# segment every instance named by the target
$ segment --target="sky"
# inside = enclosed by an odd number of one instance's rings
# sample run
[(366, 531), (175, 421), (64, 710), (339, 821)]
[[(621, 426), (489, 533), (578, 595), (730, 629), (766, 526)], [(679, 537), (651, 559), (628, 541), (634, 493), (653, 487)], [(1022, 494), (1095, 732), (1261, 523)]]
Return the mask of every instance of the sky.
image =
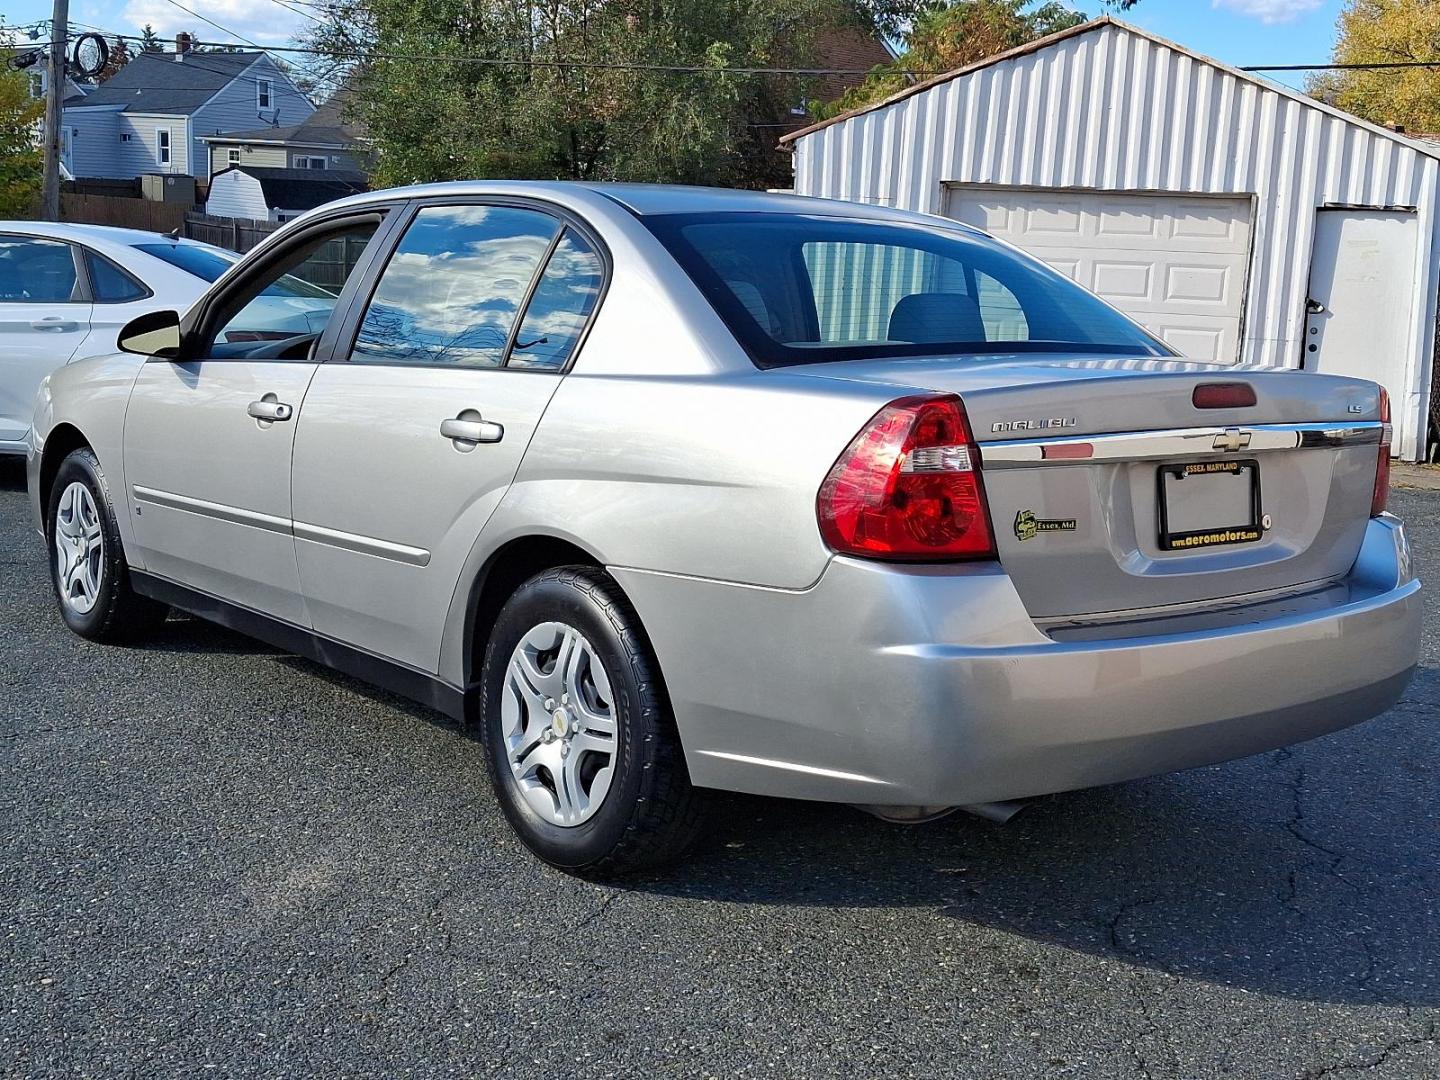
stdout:
[[(1236, 66), (1275, 63), (1321, 63), (1328, 59), (1342, 0), (1141, 0), (1123, 17), (1164, 38)], [(194, 31), (202, 40), (219, 41), (225, 37), (217, 28), (182, 10), (174, 0), (71, 0), (71, 18), (78, 28), (135, 34), (148, 22), (166, 38), (181, 30)], [(192, 10), (235, 32), (236, 37), (264, 45), (283, 45), (309, 21), (301, 15), (306, 0), (177, 0)], [(5, 0), (0, 12), (12, 27), (50, 17), (50, 0)], [(1075, 9), (1092, 16), (1104, 10), (1099, 0), (1066, 0)], [(1304, 73), (1269, 76), (1300, 86)]]

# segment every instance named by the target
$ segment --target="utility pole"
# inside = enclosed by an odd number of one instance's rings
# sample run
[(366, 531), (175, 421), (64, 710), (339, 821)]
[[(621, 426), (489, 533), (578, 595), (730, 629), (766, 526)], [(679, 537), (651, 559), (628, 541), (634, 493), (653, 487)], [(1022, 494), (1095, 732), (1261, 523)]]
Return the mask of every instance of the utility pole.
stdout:
[(47, 66), (47, 89), (44, 122), (44, 155), (42, 197), (42, 218), (48, 221), (58, 221), (60, 217), (60, 173), (62, 106), (65, 89), (68, 45), (68, 0), (54, 0), (50, 36), (50, 47)]

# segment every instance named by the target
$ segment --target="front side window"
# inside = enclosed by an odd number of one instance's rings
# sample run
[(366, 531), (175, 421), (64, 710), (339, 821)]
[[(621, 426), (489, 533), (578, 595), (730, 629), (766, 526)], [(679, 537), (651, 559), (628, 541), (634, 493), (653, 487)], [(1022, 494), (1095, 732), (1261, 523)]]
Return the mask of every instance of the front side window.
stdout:
[(101, 303), (120, 303), (138, 300), (150, 295), (150, 291), (107, 258), (87, 249), (84, 253), (94, 301)]
[(503, 364), (516, 320), (538, 270), (560, 227), (547, 213), (507, 206), (464, 205), (421, 208), (389, 259), (357, 334), (351, 357), (354, 362), (383, 363), (447, 364), (474, 367), (498, 367)]
[(642, 219), (684, 267), (758, 365), (771, 366), (890, 356), (1040, 352), (1154, 356), (1172, 355), (1168, 347), (1063, 276), (978, 233), (898, 223), (801, 214), (743, 213), (716, 215), (661, 215)]
[(78, 279), (70, 245), (61, 241), (12, 235), (0, 235), (0, 303), (64, 303), (78, 301)]
[[(218, 325), (201, 355), (214, 358), (243, 358), (261, 349), (269, 359), (302, 359), (309, 355), (315, 340), (326, 329), (340, 292), (379, 225), (372, 219), (314, 235), (270, 261), (261, 274), (222, 298), (217, 315), (210, 316)], [(226, 260), (203, 248), (195, 249), (180, 244), (168, 252), (175, 264), (208, 272)], [(273, 342), (294, 338), (295, 354), (273, 355), (266, 347)]]

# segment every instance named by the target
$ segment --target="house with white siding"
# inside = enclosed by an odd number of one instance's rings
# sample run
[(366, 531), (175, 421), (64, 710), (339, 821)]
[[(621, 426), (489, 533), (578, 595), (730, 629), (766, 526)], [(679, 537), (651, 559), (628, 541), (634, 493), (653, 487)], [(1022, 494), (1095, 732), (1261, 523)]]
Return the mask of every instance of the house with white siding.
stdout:
[(861, 201), (949, 217), (1004, 238), (1078, 281), (1154, 331), (1185, 357), (1226, 364), (1352, 375), (1381, 382), (1393, 398), (1397, 452), (1409, 459), (1440, 453), (1440, 414), (1431, 397), (1440, 279), (1440, 147), (1367, 122), (1292, 89), (1225, 65), (1121, 21), (1105, 17), (903, 89), (882, 101), (786, 135), (798, 194)]
[(210, 176), (210, 154), (202, 136), (280, 124), (301, 124), (316, 108), (269, 55), (262, 52), (227, 52), (195, 51), (187, 34), (177, 36), (175, 52), (142, 52), (85, 98), (64, 104), (63, 121), (70, 147), (66, 164), (75, 177), (130, 178), (151, 173), (189, 174), (203, 180)]

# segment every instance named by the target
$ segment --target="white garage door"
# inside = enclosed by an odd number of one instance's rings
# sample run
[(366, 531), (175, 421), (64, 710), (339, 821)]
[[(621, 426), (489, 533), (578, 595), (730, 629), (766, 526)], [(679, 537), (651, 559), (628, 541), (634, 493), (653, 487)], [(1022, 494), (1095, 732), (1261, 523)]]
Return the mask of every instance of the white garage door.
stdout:
[(975, 225), (1031, 253), (1108, 300), (1189, 357), (1231, 363), (1238, 359), (1251, 230), (1251, 202), (1247, 199), (954, 187), (949, 192), (947, 216)]

